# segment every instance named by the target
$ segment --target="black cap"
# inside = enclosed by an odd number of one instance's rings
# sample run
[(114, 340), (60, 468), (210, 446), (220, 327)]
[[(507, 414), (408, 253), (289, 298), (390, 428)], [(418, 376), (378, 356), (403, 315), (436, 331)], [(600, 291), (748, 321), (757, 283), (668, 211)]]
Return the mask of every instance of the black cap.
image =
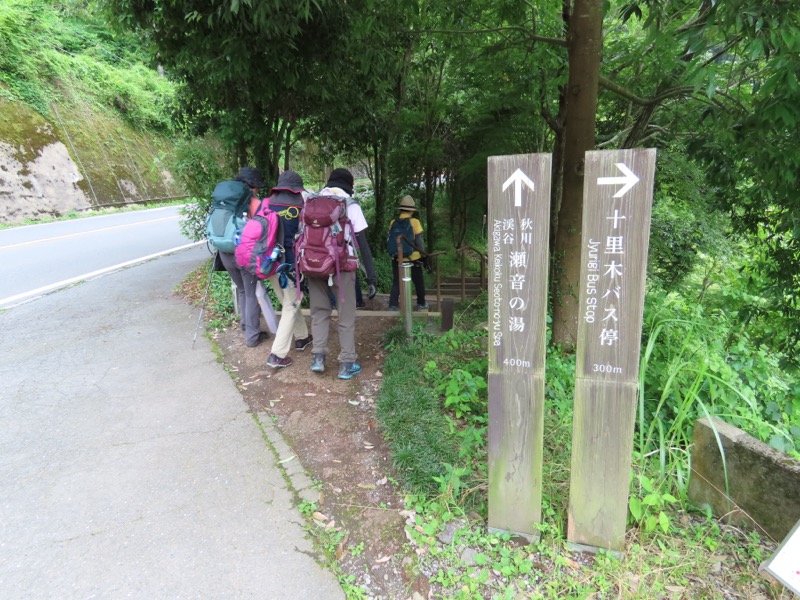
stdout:
[(252, 188), (256, 188), (260, 189), (264, 187), (261, 171), (253, 167), (246, 166), (241, 168), (235, 180), (243, 183)]
[(331, 173), (326, 184), (326, 187), (336, 187), (341, 189), (352, 197), (354, 180), (353, 175), (347, 169), (341, 168), (336, 168)]

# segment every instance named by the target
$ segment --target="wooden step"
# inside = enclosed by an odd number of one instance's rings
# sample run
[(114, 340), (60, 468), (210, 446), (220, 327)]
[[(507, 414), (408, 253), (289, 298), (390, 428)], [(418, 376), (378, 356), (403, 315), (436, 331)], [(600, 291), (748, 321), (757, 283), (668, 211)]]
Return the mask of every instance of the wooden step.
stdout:
[[(440, 289), (443, 294), (453, 295), (454, 294), (461, 294), (462, 288), (460, 285), (456, 286), (450, 285), (446, 286), (442, 285)], [(477, 286), (466, 286), (462, 289), (468, 293), (477, 294), (484, 290)], [(435, 291), (437, 289), (435, 285), (426, 285), (426, 290), (431, 290)], [(412, 294), (415, 292), (412, 288)]]
[[(460, 292), (456, 292), (446, 293), (443, 292), (441, 295), (441, 300), (450, 299), (456, 302), (460, 302), (462, 300), (462, 296)], [(429, 304), (432, 302), (435, 303), (437, 297), (436, 290), (426, 290), (425, 297)], [(464, 297), (470, 299), (478, 297), (480, 295), (477, 293), (470, 293), (468, 290)]]
[[(374, 317), (395, 318), (402, 317), (402, 313), (399, 311), (377, 310), (370, 310), (362, 309), (356, 311), (356, 317)], [(440, 312), (432, 311), (412, 311), (412, 318), (436, 318), (440, 317)], [(310, 309), (301, 309), (303, 316), (310, 316)], [(332, 318), (338, 318), (338, 313), (336, 309), (333, 309), (331, 314)], [(277, 316), (281, 316), (281, 311), (276, 311)]]
[[(442, 283), (456, 283), (461, 284), (461, 278), (456, 276), (447, 276), (442, 279)], [(465, 278), (465, 282), (468, 284), (472, 283), (477, 284), (481, 284), (481, 278), (478, 276), (470, 276)]]

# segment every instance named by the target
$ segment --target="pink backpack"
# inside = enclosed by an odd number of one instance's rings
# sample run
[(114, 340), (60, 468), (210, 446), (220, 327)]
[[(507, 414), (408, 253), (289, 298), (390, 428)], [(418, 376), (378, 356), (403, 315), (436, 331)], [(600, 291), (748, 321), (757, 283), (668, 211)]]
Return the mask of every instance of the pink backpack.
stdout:
[[(298, 271), (306, 276), (316, 278), (338, 276), (340, 272), (355, 271), (358, 267), (358, 258), (355, 252), (357, 244), (352, 225), (347, 215), (347, 199), (333, 196), (314, 196), (307, 199), (301, 215), (299, 236), (294, 246)], [(348, 229), (352, 244), (348, 243), (345, 234)]]
[(283, 240), (282, 223), (279, 214), (269, 209), (270, 198), (264, 198), (261, 203), (255, 215), (246, 222), (235, 250), (235, 257), (238, 266), (261, 279), (266, 279), (274, 274), (278, 268), (284, 261), (284, 249), (278, 241)]

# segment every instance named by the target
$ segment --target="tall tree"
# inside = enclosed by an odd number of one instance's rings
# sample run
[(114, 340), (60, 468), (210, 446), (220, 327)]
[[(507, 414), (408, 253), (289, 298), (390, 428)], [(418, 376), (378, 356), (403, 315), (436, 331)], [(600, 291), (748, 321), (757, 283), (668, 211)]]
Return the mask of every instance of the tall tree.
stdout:
[(196, 130), (214, 129), (227, 141), (238, 164), (254, 162), (275, 181), (280, 157), (292, 125), (323, 99), (316, 77), (334, 68), (338, 55), (329, 51), (338, 45), (347, 31), (342, 25), (347, 15), (336, 0), (278, 0), (270, 3), (232, 0), (99, 0), (112, 21), (121, 27), (135, 29), (152, 44), (156, 62), (173, 78), (183, 83), (183, 121)]
[(553, 341), (566, 349), (572, 349), (577, 341), (578, 319), (578, 286), (580, 267), (583, 203), (584, 157), (586, 152), (594, 148), (597, 99), (602, 47), (602, 28), (603, 20), (602, 3), (598, 0), (575, 0), (571, 11), (564, 14), (567, 20), (569, 68), (565, 105), (562, 194), (555, 240), (554, 268), (551, 273), (553, 280)]

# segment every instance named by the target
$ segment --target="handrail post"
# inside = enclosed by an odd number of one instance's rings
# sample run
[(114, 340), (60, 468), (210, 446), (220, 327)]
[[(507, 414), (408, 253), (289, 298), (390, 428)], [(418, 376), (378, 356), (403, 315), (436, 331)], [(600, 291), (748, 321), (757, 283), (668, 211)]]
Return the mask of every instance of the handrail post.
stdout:
[(442, 309), (441, 290), (441, 279), (440, 272), (438, 264), (438, 256), (434, 256), (435, 264), (434, 262), (434, 267), (436, 271), (436, 283), (437, 305), (437, 310), (441, 313)]
[(465, 278), (466, 260), (466, 254), (462, 247), (461, 256), (461, 299), (463, 303), (466, 299), (466, 282)]
[(406, 262), (403, 255), (402, 236), (398, 235), (396, 239), (397, 247), (398, 251), (397, 258), (398, 282), (399, 286), (399, 308), (405, 323), (406, 334), (411, 337), (413, 324), (411, 310), (411, 290), (410, 263), (406, 267)]
[(405, 325), (406, 334), (410, 338), (413, 332), (413, 323), (411, 295), (411, 273), (412, 263), (405, 262), (398, 266), (402, 269), (400, 303)]

